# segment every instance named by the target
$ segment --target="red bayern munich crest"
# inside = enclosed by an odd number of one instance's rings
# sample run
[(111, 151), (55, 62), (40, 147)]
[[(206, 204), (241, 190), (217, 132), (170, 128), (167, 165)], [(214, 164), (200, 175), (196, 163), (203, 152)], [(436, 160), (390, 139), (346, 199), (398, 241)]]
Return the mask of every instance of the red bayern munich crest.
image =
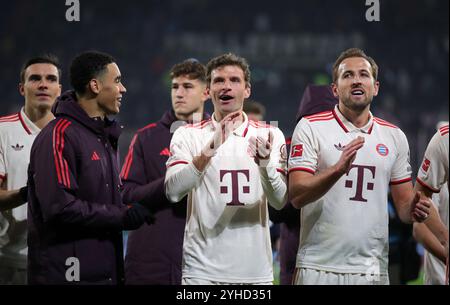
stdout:
[(383, 144), (378, 144), (376, 147), (376, 151), (382, 156), (387, 156), (389, 152), (389, 150), (387, 146)]

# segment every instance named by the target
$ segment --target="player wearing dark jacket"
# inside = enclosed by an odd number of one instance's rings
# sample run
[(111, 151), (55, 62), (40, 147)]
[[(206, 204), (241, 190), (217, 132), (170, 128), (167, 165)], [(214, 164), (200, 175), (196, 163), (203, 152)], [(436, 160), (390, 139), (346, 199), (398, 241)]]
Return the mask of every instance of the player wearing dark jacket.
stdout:
[(149, 214), (148, 210), (141, 206), (129, 207), (122, 203), (117, 148), (120, 128), (116, 122), (108, 119), (106, 115), (119, 113), (120, 97), (126, 90), (120, 81), (120, 71), (111, 57), (104, 53), (88, 52), (76, 57), (71, 68), (71, 80), (76, 92), (68, 91), (59, 98), (53, 110), (56, 118), (47, 125), (36, 138), (31, 150), (30, 163), (28, 171), (29, 194), (28, 223), (28, 278), (30, 284), (65, 284), (69, 283), (82, 284), (117, 284), (123, 282), (123, 248), (121, 230), (126, 229), (135, 229), (141, 225)]
[(205, 112), (202, 116), (204, 103), (207, 98), (205, 78), (205, 67), (196, 60), (189, 59), (173, 66), (170, 73), (171, 79), (171, 86), (172, 110), (166, 112), (158, 122), (150, 124), (138, 131), (133, 138), (126, 158), (123, 165), (121, 175), (124, 186), (123, 195), (124, 201), (129, 203), (138, 202), (149, 208), (154, 216), (154, 223), (150, 225), (144, 225), (137, 230), (129, 233), (125, 263), (126, 284), (144, 284), (148, 285), (163, 284), (181, 284), (181, 272), (183, 241), (186, 218), (186, 198), (182, 199), (181, 203), (173, 204), (166, 197), (165, 193), (164, 180), (166, 172), (166, 162), (170, 155), (170, 142), (175, 129), (188, 121), (192, 121), (195, 114), (200, 119), (209, 117)]

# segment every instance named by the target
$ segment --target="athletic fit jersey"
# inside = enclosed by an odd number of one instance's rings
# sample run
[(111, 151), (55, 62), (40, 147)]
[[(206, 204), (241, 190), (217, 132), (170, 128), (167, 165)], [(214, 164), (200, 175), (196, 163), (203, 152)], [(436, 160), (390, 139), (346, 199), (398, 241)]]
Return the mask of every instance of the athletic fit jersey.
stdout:
[(370, 114), (369, 121), (363, 128), (357, 128), (344, 117), (336, 106), (334, 110), (305, 117), (299, 122), (293, 134), (289, 163), (289, 171), (304, 171), (312, 173), (319, 173), (337, 163), (345, 146), (359, 135), (365, 138), (365, 143), (359, 150), (348, 174), (344, 174), (324, 196), (302, 208), (301, 217), (300, 243), (297, 255), (297, 267), (301, 267), (340, 273), (388, 274), (388, 206), (387, 201), (389, 185), (411, 181), (411, 168), (409, 164), (409, 146), (405, 135), (399, 128)]
[[(171, 157), (167, 160), (166, 193), (171, 201), (176, 202), (188, 193), (188, 208), (183, 251), (183, 278), (196, 278), (228, 283), (250, 283), (273, 281), (271, 244), (269, 230), (267, 201), (279, 209), (284, 205), (287, 195), (285, 175), (286, 171), (286, 155), (284, 134), (277, 128), (249, 120), (244, 113), (244, 121), (217, 150), (216, 154), (210, 161), (203, 173), (199, 173), (192, 163), (193, 158), (198, 155), (212, 138), (218, 123), (213, 118), (194, 125), (187, 125), (176, 130), (171, 142)], [(247, 152), (249, 137), (260, 135), (267, 139), (269, 130), (274, 134), (273, 147), (267, 171), (261, 170)]]
[(418, 172), (417, 180), (419, 183), (433, 192), (438, 193), (442, 186), (448, 181), (449, 161), (449, 125), (445, 125), (437, 131), (430, 141), (426, 150), (422, 164)]
[[(27, 172), (31, 147), (36, 135), (41, 131), (26, 115), (23, 108), (18, 113), (0, 118), (0, 177), (6, 180), (6, 190), (19, 189), (27, 184)], [(26, 235), (27, 204), (18, 207), (0, 214), (0, 254), (12, 254), (16, 253), (27, 254)]]
[[(439, 192), (448, 180), (449, 162), (449, 125), (447, 124), (440, 128), (439, 129), (432, 138), (425, 152), (422, 164), (418, 172), (417, 182), (435, 193)], [(449, 208), (448, 197), (447, 197), (446, 205), (443, 207), (447, 210), (443, 211), (444, 217), (441, 214), (441, 206), (439, 206), (439, 213), (443, 222), (448, 227)], [(447, 182), (447, 192), (449, 186)], [(441, 201), (439, 205), (443, 204)], [(427, 267), (430, 267), (429, 263)], [(448, 272), (447, 277), (448, 279)]]

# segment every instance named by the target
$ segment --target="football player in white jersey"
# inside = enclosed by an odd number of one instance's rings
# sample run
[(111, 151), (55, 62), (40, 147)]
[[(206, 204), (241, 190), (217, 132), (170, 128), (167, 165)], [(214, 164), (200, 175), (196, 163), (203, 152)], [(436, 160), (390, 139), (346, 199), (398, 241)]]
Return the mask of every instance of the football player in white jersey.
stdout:
[(423, 221), (428, 215), (431, 202), (414, 193), (409, 162), (409, 149), (406, 137), (399, 128), (381, 119), (374, 117), (370, 111), (370, 104), (374, 96), (378, 95), (379, 85), (377, 78), (378, 68), (375, 62), (360, 49), (352, 48), (343, 52), (334, 64), (332, 89), (339, 102), (333, 110), (305, 117), (300, 120), (293, 133), (289, 163), (289, 194), (292, 204), (301, 210), (300, 242), (297, 257), (297, 268), (294, 280), (295, 284), (388, 284), (388, 208), (387, 201), (389, 186), (398, 214), (403, 222)]
[[(425, 152), (421, 167), (419, 169), (415, 186), (416, 190), (421, 192), (425, 198), (432, 198), (434, 193), (447, 193), (447, 197), (440, 200), (438, 209), (431, 209), (430, 217), (423, 223), (427, 226), (414, 227), (416, 235), (420, 240), (424, 247), (432, 253), (442, 261), (447, 263), (447, 268), (445, 276), (427, 283), (432, 283), (439, 284), (448, 283), (448, 258), (449, 252), (448, 245), (449, 235), (448, 226), (449, 204), (448, 199), (449, 151), (449, 126), (448, 123), (438, 129), (438, 130), (432, 138)], [(435, 272), (439, 267), (435, 265)]]
[(60, 78), (61, 74), (58, 60), (53, 54), (30, 58), (23, 66), (20, 75), (19, 92), (24, 97), (25, 103), (19, 112), (11, 115), (0, 117), (0, 234), (0, 284), (26, 284), (27, 245), (26, 241), (27, 217), (26, 195), (27, 191), (27, 171), (31, 146), (37, 134), (54, 117), (51, 111), (51, 107), (61, 92)]
[(188, 208), (183, 250), (182, 283), (186, 285), (195, 284), (271, 284), (273, 280), (271, 244), (268, 219), (268, 202), (277, 209), (282, 208), (287, 200), (286, 169), (286, 152), (284, 135), (278, 128), (248, 119), (247, 115), (242, 111), (244, 100), (250, 96), (250, 72), (246, 60), (233, 54), (229, 53), (211, 59), (207, 66), (207, 82), (208, 90), (214, 106), (214, 112), (211, 119), (177, 129), (171, 141), (171, 156), (167, 162), (167, 171), (165, 181), (166, 194), (170, 201), (177, 202), (187, 194)]

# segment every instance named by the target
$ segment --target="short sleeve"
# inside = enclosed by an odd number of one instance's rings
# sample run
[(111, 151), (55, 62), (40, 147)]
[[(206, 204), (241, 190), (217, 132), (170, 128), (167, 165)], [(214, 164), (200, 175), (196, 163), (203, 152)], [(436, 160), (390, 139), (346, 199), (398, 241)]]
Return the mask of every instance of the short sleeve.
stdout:
[(424, 184), (431, 190), (438, 193), (444, 183), (445, 184), (448, 180), (448, 133), (446, 136), (442, 136), (439, 131), (433, 136), (433, 137), (428, 145), (421, 165), (418, 171), (418, 177), (419, 183)]
[(398, 128), (398, 135), (396, 140), (397, 146), (397, 154), (396, 159), (391, 172), (391, 178), (390, 180), (391, 184), (394, 184), (410, 180), (411, 178), (412, 169), (410, 163), (410, 153), (408, 141), (405, 134)]
[(317, 144), (314, 137), (311, 127), (308, 121), (304, 118), (300, 120), (295, 129), (292, 138), (288, 166), (289, 172), (296, 171), (304, 171), (309, 172), (314, 174), (317, 169), (318, 161)]

